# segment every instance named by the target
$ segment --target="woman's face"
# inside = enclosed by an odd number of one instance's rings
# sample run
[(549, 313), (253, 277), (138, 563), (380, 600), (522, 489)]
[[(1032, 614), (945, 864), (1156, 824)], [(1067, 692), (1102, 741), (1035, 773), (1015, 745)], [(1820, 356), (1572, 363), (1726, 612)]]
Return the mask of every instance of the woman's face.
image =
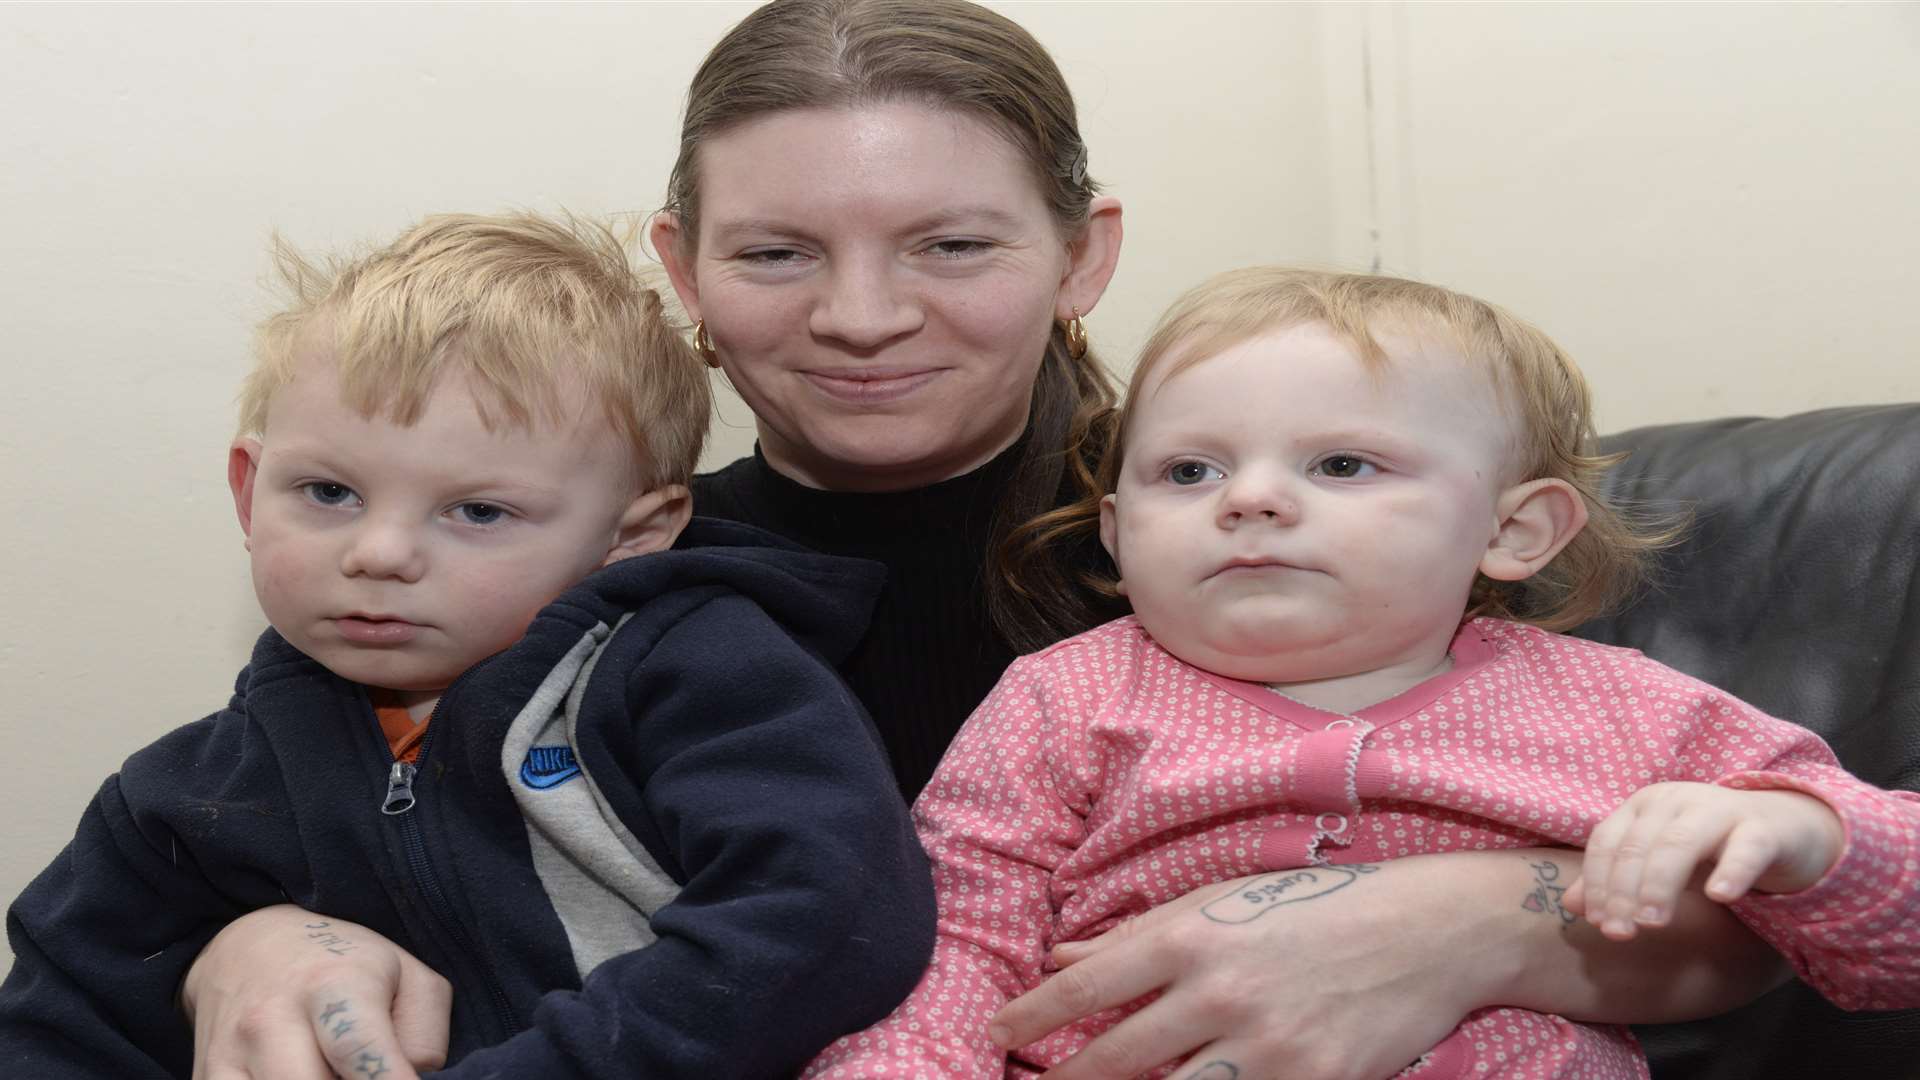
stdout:
[(965, 473), (1011, 444), (1025, 427), (1031, 390), (1055, 319), (1089, 311), (1111, 273), (1112, 255), (1088, 250), (1107, 240), (1118, 251), (1118, 204), (1097, 199), (1098, 225), (1069, 249), (1022, 155), (988, 125), (964, 114), (911, 103), (777, 112), (709, 138), (700, 149), (698, 243), (689, 243), (669, 217), (655, 225), (654, 240), (691, 315), (704, 321), (727, 375), (755, 414), (762, 450), (776, 469), (808, 485), (831, 490), (904, 490)]

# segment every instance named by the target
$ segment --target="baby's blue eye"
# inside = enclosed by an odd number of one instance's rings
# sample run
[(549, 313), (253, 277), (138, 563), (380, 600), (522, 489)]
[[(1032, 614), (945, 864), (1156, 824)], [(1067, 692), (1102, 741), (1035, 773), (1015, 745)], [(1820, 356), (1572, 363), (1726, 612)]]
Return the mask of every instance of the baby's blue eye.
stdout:
[(1350, 454), (1331, 454), (1315, 464), (1313, 471), (1320, 475), (1338, 479), (1355, 478), (1365, 475), (1376, 468), (1372, 463), (1356, 455)]
[(1173, 483), (1179, 485), (1194, 485), (1210, 479), (1224, 478), (1224, 474), (1217, 469), (1199, 461), (1182, 461), (1174, 464), (1168, 469), (1167, 478)]
[(455, 511), (465, 523), (476, 525), (491, 525), (506, 519), (507, 512), (497, 505), (478, 502), (460, 504)]
[(351, 489), (336, 482), (320, 481), (304, 484), (303, 488), (307, 496), (316, 503), (327, 506), (347, 505), (357, 497)]

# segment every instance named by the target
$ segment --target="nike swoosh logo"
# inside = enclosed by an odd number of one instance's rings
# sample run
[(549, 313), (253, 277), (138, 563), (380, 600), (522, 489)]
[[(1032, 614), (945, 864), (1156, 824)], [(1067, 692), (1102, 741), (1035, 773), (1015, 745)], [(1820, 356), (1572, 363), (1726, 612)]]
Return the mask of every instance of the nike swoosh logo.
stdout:
[(581, 774), (581, 770), (569, 747), (536, 747), (530, 749), (520, 769), (520, 780), (529, 788), (543, 790), (555, 787)]

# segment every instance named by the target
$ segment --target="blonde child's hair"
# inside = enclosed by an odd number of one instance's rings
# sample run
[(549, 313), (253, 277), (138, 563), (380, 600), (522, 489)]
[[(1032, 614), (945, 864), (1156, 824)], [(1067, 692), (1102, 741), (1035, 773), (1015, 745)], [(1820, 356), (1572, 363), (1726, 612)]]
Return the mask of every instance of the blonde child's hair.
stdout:
[[(1132, 417), (1148, 379), (1166, 377), (1259, 335), (1300, 325), (1322, 324), (1353, 349), (1367, 369), (1379, 374), (1394, 364), (1377, 335), (1441, 335), (1470, 363), (1485, 371), (1516, 424), (1504, 485), (1551, 477), (1567, 482), (1587, 505), (1588, 523), (1549, 565), (1525, 581), (1507, 582), (1477, 577), (1465, 615), (1493, 614), (1557, 630), (1569, 629), (1620, 605), (1642, 585), (1653, 553), (1671, 544), (1679, 531), (1672, 523), (1643, 520), (1603, 497), (1602, 478), (1621, 456), (1596, 453), (1589, 385), (1571, 358), (1540, 330), (1488, 302), (1436, 286), (1399, 278), (1258, 266), (1222, 273), (1187, 292), (1163, 315), (1143, 348), (1122, 405), (1105, 426), (1105, 449), (1085, 497), (1034, 522), (1027, 542), (1048, 545), (1097, 525), (1100, 498), (1115, 491)], [(1093, 575), (1081, 584), (1111, 591), (1113, 580)]]
[(473, 378), (484, 424), (530, 428), (538, 419), (562, 427), (580, 420), (563, 414), (562, 385), (576, 378), (587, 398), (634, 449), (636, 483), (641, 490), (688, 483), (700, 453), (712, 405), (705, 367), (664, 316), (660, 296), (636, 278), (622, 243), (605, 227), (571, 218), (556, 221), (526, 212), (502, 215), (443, 215), (427, 218), (387, 246), (357, 258), (314, 263), (276, 236), (271, 249), (279, 278), (292, 298), (289, 307), (263, 321), (256, 334), (255, 365), (240, 394), (240, 434), (265, 435), (269, 401), (293, 376), (298, 352), (320, 340), (332, 355), (346, 401), (369, 417), (379, 414), (404, 427), (417, 421), (438, 379), (454, 370)]

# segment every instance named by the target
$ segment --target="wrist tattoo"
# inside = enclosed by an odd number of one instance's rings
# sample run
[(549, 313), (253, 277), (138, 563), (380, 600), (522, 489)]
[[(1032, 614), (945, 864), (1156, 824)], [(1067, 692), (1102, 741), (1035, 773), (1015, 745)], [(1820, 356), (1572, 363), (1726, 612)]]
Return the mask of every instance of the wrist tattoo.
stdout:
[(1183, 1080), (1237, 1080), (1240, 1074), (1240, 1068), (1233, 1063), (1223, 1060), (1214, 1060), (1206, 1063), (1197, 1071), (1187, 1075)]
[(1529, 912), (1557, 915), (1564, 927), (1573, 924), (1577, 917), (1567, 910), (1561, 901), (1567, 887), (1558, 884), (1562, 871), (1558, 864), (1550, 860), (1540, 860), (1527, 863), (1536, 877), (1532, 887), (1522, 901), (1522, 907)]
[(1229, 925), (1249, 922), (1275, 907), (1317, 899), (1345, 887), (1362, 876), (1379, 871), (1379, 865), (1362, 863), (1336, 866), (1322, 866), (1282, 872), (1256, 879), (1230, 893), (1201, 907), (1201, 915), (1212, 921)]
[(351, 941), (328, 929), (332, 924), (325, 920), (303, 924), (306, 938), (327, 951), (336, 955), (343, 955), (357, 947)]

